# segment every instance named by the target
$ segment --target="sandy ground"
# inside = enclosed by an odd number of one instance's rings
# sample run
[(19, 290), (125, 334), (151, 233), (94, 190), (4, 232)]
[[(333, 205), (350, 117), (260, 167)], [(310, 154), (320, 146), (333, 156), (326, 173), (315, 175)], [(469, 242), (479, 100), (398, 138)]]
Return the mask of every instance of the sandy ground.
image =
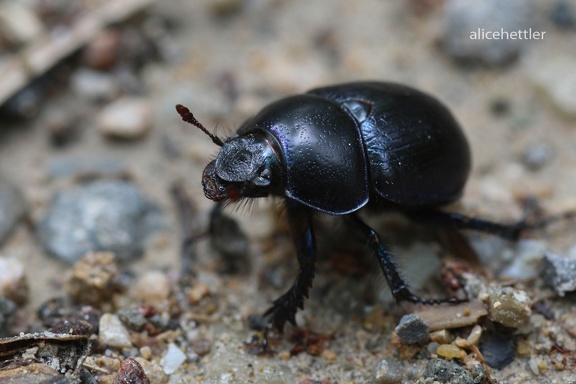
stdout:
[[(53, 158), (113, 158), (125, 165), (136, 185), (164, 210), (167, 230), (150, 242), (145, 257), (122, 267), (138, 276), (148, 270), (177, 271), (179, 267), (179, 229), (168, 187), (176, 180), (183, 180), (199, 207), (198, 220), (204, 226), (212, 203), (203, 197), (200, 181), (201, 170), (218, 149), (203, 134), (184, 125), (174, 110), (175, 103), (187, 104), (206, 127), (218, 126), (218, 132), (233, 131), (248, 117), (272, 100), (318, 86), (353, 80), (372, 79), (406, 83), (437, 96), (450, 107), (468, 136), (474, 155), (473, 170), (459, 210), (501, 221), (513, 221), (521, 215), (520, 196), (536, 196), (547, 212), (556, 213), (576, 206), (576, 134), (574, 118), (562, 113), (536, 84), (539, 72), (563, 75), (549, 68), (558, 61), (576, 62), (576, 33), (557, 30), (546, 18), (547, 2), (542, 2), (539, 28), (547, 31), (545, 40), (529, 41), (518, 60), (504, 68), (462, 67), (450, 60), (441, 48), (444, 24), (441, 5), (419, 15), (403, 2), (352, 1), (191, 1), (167, 0), (150, 11), (175, 22), (172, 39), (177, 54), (171, 62), (147, 64), (142, 74), (147, 98), (153, 103), (154, 125), (147, 137), (133, 142), (110, 142), (98, 132), (94, 117), (102, 106), (82, 101), (66, 90), (47, 100), (38, 117), (23, 123), (2, 122), (0, 137), (0, 170), (25, 192), (32, 223), (42, 217), (54, 192), (74, 183), (67, 178), (50, 178), (46, 166)], [(236, 366), (224, 358), (236, 359), (240, 365), (253, 367), (253, 382), (297, 382), (309, 378), (335, 383), (370, 382), (381, 359), (390, 358), (406, 369), (405, 382), (411, 382), (423, 368), (427, 359), (399, 360), (395, 348), (390, 345), (390, 333), (405, 308), (394, 310), (380, 332), (368, 332), (364, 320), (346, 314), (324, 296), (313, 294), (299, 320), (301, 325), (335, 335), (328, 348), (335, 354), (314, 357), (304, 354), (285, 360), (289, 343), (281, 346), (279, 355), (268, 357), (247, 356), (241, 344), (250, 336), (246, 316), (262, 311), (280, 291), (257, 281), (264, 259), (292, 252), (286, 233), (274, 238), (278, 220), (265, 203), (259, 203), (249, 211), (231, 211), (251, 238), (252, 273), (230, 277), (218, 274), (216, 263), (205, 241), (199, 244), (199, 270), (225, 304), (224, 320), (200, 326), (214, 346), (209, 354), (187, 367), (189, 376), (208, 382), (244, 382), (238, 378), (225, 381), (220, 374)], [(25, 264), (30, 287), (30, 300), (24, 311), (31, 316), (40, 303), (63, 292), (62, 273), (70, 267), (44, 255), (28, 226), (20, 225), (0, 252), (18, 258)], [(61, 150), (50, 146), (43, 118), (49, 109), (81, 109), (81, 139)], [(340, 278), (323, 262), (316, 288), (337, 290), (327, 295), (347, 308), (362, 308), (364, 284), (350, 277)], [(492, 377), (503, 383), (566, 382), (569, 372), (548, 369), (535, 376), (529, 369), (529, 357), (519, 357), (505, 370), (492, 370)], [(574, 245), (574, 222), (535, 235), (546, 243), (548, 249), (566, 255)], [(538, 171), (529, 170), (521, 161), (524, 151), (543, 142), (551, 150), (552, 156)], [(167, 137), (178, 146), (184, 155), (174, 160), (165, 156), (161, 145)], [(505, 99), (509, 111), (499, 116), (490, 111), (492, 103)], [(377, 339), (383, 344), (375, 353), (364, 348), (366, 341)], [(557, 304), (563, 313), (575, 311), (572, 303), (564, 301)], [(216, 9), (239, 6), (228, 15), (215, 16)], [(267, 256), (269, 243), (278, 248), (272, 256)], [(230, 97), (230, 89), (225, 84), (230, 84), (238, 96)], [(399, 247), (399, 254), (410, 246)]]

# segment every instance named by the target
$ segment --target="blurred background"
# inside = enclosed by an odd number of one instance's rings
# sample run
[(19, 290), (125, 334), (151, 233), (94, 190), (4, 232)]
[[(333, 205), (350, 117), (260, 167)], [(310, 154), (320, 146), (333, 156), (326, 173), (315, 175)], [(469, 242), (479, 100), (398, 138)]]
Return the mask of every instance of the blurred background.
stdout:
[[(31, 317), (40, 303), (64, 292), (63, 274), (90, 249), (113, 250), (133, 281), (150, 269), (176, 274), (181, 265), (181, 232), (206, 230), (211, 202), (204, 198), (200, 182), (202, 169), (219, 151), (202, 132), (182, 122), (173, 107), (179, 103), (186, 105), (205, 126), (224, 137), (231, 135), (241, 123), (271, 101), (319, 86), (357, 80), (377, 80), (405, 83), (436, 96), (450, 108), (468, 136), (473, 153), (473, 172), (458, 211), (502, 221), (514, 221), (522, 215), (522, 200), (535, 197), (546, 212), (553, 214), (576, 207), (576, 1), (572, 0), (409, 0), (399, 1), (293, 0), (119, 0), (0, 0), (0, 257), (15, 259), (29, 286), (20, 310)], [(252, 273), (266, 264), (266, 257), (292, 264), (290, 239), (272, 241), (276, 233), (286, 234), (284, 223), (273, 214), (273, 205), (264, 202), (249, 210), (230, 211), (250, 238)], [(275, 287), (258, 296), (258, 284), (247, 276), (231, 279), (242, 288), (240, 295), (256, 295), (238, 313), (244, 318), (263, 309), (291, 280), (290, 270)], [(573, 227), (548, 234), (534, 248), (576, 256)], [(203, 282), (222, 295), (229, 280), (220, 281), (219, 264), (203, 240), (197, 255), (206, 271)], [(192, 219), (183, 227), (177, 213), (185, 211), (170, 191), (178, 180), (192, 202)], [(522, 39), (473, 39), (474, 33), (522, 31)], [(343, 382), (355, 382), (351, 375), (331, 373)], [(278, 245), (287, 259), (267, 254)], [(488, 243), (489, 253), (506, 245)]]

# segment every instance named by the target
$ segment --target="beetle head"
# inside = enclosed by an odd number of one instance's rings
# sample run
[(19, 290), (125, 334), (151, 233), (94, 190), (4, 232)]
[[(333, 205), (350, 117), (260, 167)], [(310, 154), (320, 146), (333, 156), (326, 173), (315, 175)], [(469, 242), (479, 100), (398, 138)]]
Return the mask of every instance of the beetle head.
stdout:
[(226, 141), (216, 159), (210, 162), (206, 167), (203, 174), (202, 181), (205, 196), (214, 201), (220, 201), (228, 199), (234, 202), (243, 197), (266, 197), (274, 187), (276, 181), (272, 176), (278, 176), (278, 167), (279, 161), (272, 148), (264, 137), (251, 134), (244, 136), (237, 136)]

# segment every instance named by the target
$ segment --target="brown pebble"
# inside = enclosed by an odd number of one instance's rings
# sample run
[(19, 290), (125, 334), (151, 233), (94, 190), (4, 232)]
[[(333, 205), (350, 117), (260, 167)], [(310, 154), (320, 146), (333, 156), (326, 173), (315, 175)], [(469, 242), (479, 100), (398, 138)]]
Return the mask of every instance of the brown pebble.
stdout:
[(119, 58), (121, 37), (119, 32), (114, 30), (104, 30), (97, 35), (85, 48), (83, 54), (83, 60), (86, 65), (92, 68), (100, 70), (107, 70), (113, 67), (117, 62)]
[(330, 362), (334, 362), (336, 360), (337, 356), (335, 352), (331, 350), (327, 349), (323, 351), (321, 356), (326, 360)]
[(119, 272), (116, 262), (116, 258), (114, 254), (110, 252), (90, 252), (74, 265), (67, 279), (66, 286), (68, 294), (77, 301), (84, 304), (88, 304), (97, 307), (110, 300), (114, 294), (119, 291), (119, 287), (116, 282), (116, 278)]
[(188, 294), (188, 298), (191, 304), (197, 304), (204, 298), (210, 294), (210, 290), (209, 286), (205, 284), (200, 283), (195, 285), (189, 290)]
[(141, 365), (137, 361), (132, 358), (128, 358), (123, 361), (115, 379), (113, 384), (131, 384), (135, 383), (142, 384), (150, 384), (150, 381), (146, 375)]
[(191, 344), (192, 349), (197, 355), (202, 356), (206, 355), (210, 352), (211, 348), (211, 343), (209, 340), (205, 339), (197, 339), (199, 340), (194, 340)]

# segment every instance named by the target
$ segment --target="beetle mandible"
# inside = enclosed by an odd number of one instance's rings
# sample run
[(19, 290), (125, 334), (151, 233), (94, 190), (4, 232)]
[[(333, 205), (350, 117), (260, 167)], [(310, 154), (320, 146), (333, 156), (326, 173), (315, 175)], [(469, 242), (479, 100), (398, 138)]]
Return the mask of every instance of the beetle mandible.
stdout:
[(391, 254), (377, 233), (357, 215), (361, 208), (371, 209), (382, 206), (402, 212), (413, 218), (459, 228), (473, 229), (491, 233), (514, 240), (524, 227), (520, 225), (504, 225), (458, 214), (442, 212), (436, 208), (459, 200), (470, 171), (471, 157), (468, 143), (460, 127), (447, 108), (432, 96), (405, 85), (382, 82), (354, 82), (314, 89), (304, 94), (292, 96), (273, 102), (242, 124), (235, 135), (224, 142), (201, 125), (187, 108), (180, 105), (175, 106), (182, 119), (202, 129), (221, 149), (216, 158), (207, 165), (203, 173), (202, 182), (206, 197), (217, 202), (271, 196), (284, 196), (291, 235), (296, 248), (299, 271), (291, 288), (276, 300), (264, 315), (272, 325), (281, 331), (286, 321), (295, 324), (295, 315), (308, 296), (315, 274), (316, 249), (312, 218), (315, 211), (341, 216), (364, 236), (375, 255), (395, 299), (420, 303), (459, 302), (455, 298), (444, 300), (423, 299), (412, 293), (398, 271)]

